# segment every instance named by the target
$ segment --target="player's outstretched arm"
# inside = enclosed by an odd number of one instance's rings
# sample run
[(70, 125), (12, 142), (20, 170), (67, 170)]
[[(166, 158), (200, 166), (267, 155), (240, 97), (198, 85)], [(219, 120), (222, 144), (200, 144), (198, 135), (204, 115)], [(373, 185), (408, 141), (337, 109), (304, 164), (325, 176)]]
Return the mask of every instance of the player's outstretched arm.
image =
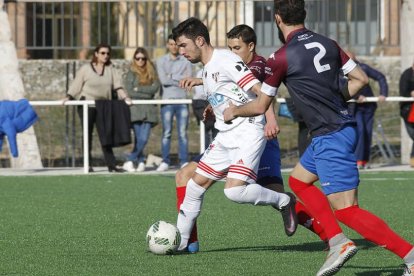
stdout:
[(269, 107), (273, 100), (274, 96), (269, 96), (264, 93), (256, 91), (262, 87), (258, 84), (255, 84), (252, 88), (253, 92), (257, 94), (258, 96), (256, 99), (244, 105), (238, 106), (233, 105), (231, 101), (228, 108), (224, 110), (224, 118), (225, 122), (229, 122), (234, 119), (238, 117), (250, 117), (259, 115), (265, 113)]
[(352, 97), (357, 94), (359, 90), (369, 83), (368, 82), (368, 77), (358, 64), (356, 67), (347, 74), (348, 80), (348, 84), (347, 86), (350, 97)]
[(188, 93), (192, 88), (192, 87), (200, 85), (203, 85), (203, 82), (201, 78), (187, 77), (188, 78), (184, 78), (179, 81), (179, 87), (185, 89)]

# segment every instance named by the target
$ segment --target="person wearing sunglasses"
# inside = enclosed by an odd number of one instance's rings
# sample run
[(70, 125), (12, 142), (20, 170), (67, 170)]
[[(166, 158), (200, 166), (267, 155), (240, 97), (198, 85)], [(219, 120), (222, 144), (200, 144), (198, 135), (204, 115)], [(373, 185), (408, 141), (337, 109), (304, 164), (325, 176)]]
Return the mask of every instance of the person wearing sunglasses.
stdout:
[[(131, 98), (137, 100), (149, 100), (154, 99), (160, 87), (160, 84), (157, 73), (153, 64), (149, 58), (147, 50), (139, 46), (135, 51), (128, 71), (124, 80), (124, 86)], [(145, 170), (145, 162), (144, 149), (148, 141), (152, 127), (158, 124), (158, 115), (157, 106), (153, 104), (131, 105), (130, 107), (131, 113), (131, 120), (132, 126), (135, 136), (133, 149), (127, 157), (127, 161), (123, 164), (123, 169), (129, 172), (141, 172)]]
[[(108, 44), (99, 44), (94, 50), (92, 58), (90, 63), (84, 65), (76, 72), (76, 76), (70, 86), (65, 99), (63, 99), (63, 104), (68, 100), (112, 100), (114, 96), (130, 104), (130, 99), (123, 87), (121, 75), (112, 65), (110, 58), (111, 48)], [(125, 170), (116, 166), (117, 162), (114, 154), (112, 145), (103, 145), (101, 141), (101, 145), (106, 165), (110, 172), (125, 172)], [(88, 111), (88, 131), (89, 159), (92, 164), (92, 137), (93, 129), (97, 121), (97, 111), (96, 107), (89, 106)], [(83, 123), (83, 106), (78, 106), (78, 113)], [(95, 171), (91, 165), (88, 172)]]

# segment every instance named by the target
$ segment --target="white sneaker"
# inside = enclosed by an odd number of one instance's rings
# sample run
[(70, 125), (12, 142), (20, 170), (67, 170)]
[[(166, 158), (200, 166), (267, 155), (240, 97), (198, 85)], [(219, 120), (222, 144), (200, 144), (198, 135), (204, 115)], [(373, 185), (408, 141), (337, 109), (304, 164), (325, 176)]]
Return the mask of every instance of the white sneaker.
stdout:
[(167, 163), (163, 162), (158, 166), (158, 169), (157, 167), (156, 171), (161, 172), (165, 171), (169, 169), (169, 165)]
[(132, 161), (128, 161), (124, 163), (122, 167), (122, 168), (128, 172), (135, 172), (135, 170), (134, 165)]
[(136, 170), (137, 172), (141, 172), (145, 171), (145, 164), (142, 162), (141, 161), (138, 165), (137, 169)]
[(347, 241), (341, 244), (331, 247), (326, 260), (321, 269), (318, 271), (317, 276), (328, 276), (336, 274), (345, 263), (356, 254), (358, 250), (354, 243), (351, 240), (347, 239)]

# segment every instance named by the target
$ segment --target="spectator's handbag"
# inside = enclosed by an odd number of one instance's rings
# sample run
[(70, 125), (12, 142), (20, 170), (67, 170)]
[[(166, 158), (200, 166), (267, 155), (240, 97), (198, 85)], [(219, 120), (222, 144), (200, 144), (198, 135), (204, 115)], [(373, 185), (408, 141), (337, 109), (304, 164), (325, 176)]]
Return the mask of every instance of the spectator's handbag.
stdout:
[(414, 123), (414, 103), (412, 103), (411, 106), (407, 119), (408, 122), (413, 123)]

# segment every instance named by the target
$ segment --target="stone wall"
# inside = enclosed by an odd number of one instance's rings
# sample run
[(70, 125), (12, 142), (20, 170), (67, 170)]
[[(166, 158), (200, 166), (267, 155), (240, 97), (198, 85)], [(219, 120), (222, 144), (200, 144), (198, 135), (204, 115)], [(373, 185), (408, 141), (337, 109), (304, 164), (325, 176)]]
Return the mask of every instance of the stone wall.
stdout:
[[(67, 79), (73, 80), (73, 70), (74, 66), (78, 68), (89, 61), (59, 60), (20, 60), (19, 65), (19, 69), (22, 75), (26, 93), (26, 97), (30, 100), (55, 100), (62, 99), (65, 95), (67, 87)], [(401, 69), (401, 61), (399, 57), (366, 57), (360, 56), (360, 60), (376, 68), (385, 74), (390, 88), (390, 95), (394, 96), (398, 96), (398, 85)], [(118, 68), (125, 73), (129, 65), (130, 61), (126, 60), (114, 60), (113, 65)]]
[[(63, 108), (58, 107), (42, 108), (36, 108), (40, 118), (35, 127), (44, 166), (66, 166), (65, 158), (75, 155), (77, 165), (81, 165), (82, 155), (82, 149), (81, 130), (77, 116), (73, 111), (65, 113)], [(67, 89), (67, 75), (72, 81), (74, 66), (78, 68), (89, 61), (59, 60), (20, 60), (19, 67), (25, 88), (25, 97), (31, 100), (59, 100), (63, 98)], [(361, 57), (360, 60), (371, 65), (384, 73), (389, 83), (391, 96), (398, 96), (398, 84), (401, 70), (400, 66), (401, 62), (399, 57)], [(388, 125), (383, 124), (388, 139), (399, 151), (400, 141), (398, 119), (398, 104), (386, 103), (377, 110), (378, 117), (387, 120), (392, 117), (392, 121), (388, 121)], [(286, 152), (295, 151), (297, 130), (296, 124), (287, 119), (281, 118), (281, 124), (284, 129), (279, 141), (281, 145), (283, 162), (284, 166), (291, 166), (298, 160), (292, 158), (283, 156), (296, 156)], [(161, 124), (159, 124), (152, 132), (145, 152), (160, 155)], [(191, 153), (197, 154), (199, 148), (198, 129), (195, 120), (190, 120), (189, 140)], [(65, 133), (68, 126), (64, 119), (69, 113), (69, 122), (76, 117), (76, 125), (75, 144), (71, 146), (72, 140), (72, 129), (69, 130), (69, 139)], [(96, 135), (94, 135), (93, 155), (95, 159), (95, 164), (102, 159), (98, 141)], [(113, 60), (114, 66), (125, 72), (131, 62), (127, 60)], [(119, 160), (123, 160), (125, 153), (129, 151), (130, 147), (116, 148), (115, 152)], [(175, 157), (176, 135), (174, 130), (171, 152), (173, 161)], [(0, 159), (4, 159), (8, 151), (3, 151), (0, 155)], [(3, 162), (2, 166), (9, 166)], [(284, 90), (280, 94), (284, 96)], [(64, 145), (68, 145), (67, 150)], [(71, 122), (68, 127), (71, 128)]]

